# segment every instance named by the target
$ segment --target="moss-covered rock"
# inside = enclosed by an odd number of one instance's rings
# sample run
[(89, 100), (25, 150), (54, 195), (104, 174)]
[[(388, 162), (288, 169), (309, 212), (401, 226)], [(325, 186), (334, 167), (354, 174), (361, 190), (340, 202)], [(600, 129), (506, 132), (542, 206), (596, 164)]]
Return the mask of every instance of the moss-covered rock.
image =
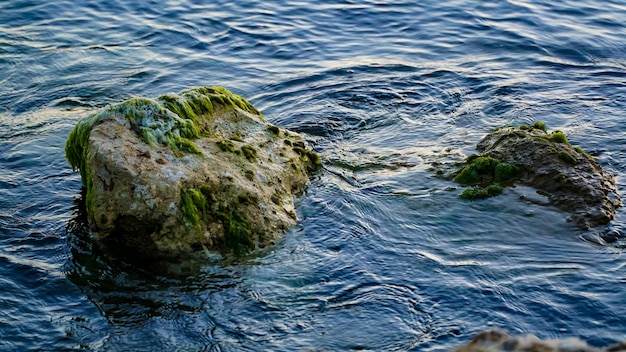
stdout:
[[(161, 96), (156, 99), (134, 98), (107, 107), (79, 121), (68, 137), (65, 150), (69, 164), (80, 173), (86, 192), (86, 205), (89, 222), (96, 237), (104, 239), (110, 236), (163, 251), (190, 251), (200, 249), (241, 253), (270, 244), (296, 221), (293, 197), (301, 193), (308, 179), (308, 174), (320, 164), (319, 156), (307, 147), (301, 136), (269, 124), (252, 104), (222, 87), (201, 87)], [(279, 195), (279, 205), (272, 200)]]
[(478, 143), (477, 148), (482, 154), (469, 157), (465, 165), (457, 174), (455, 180), (460, 183), (472, 186), (461, 194), (462, 198), (473, 200), (486, 198), (499, 194), (498, 187), (512, 185), (517, 182), (533, 187), (547, 196), (552, 204), (564, 210), (572, 213), (572, 220), (584, 225), (596, 225), (608, 223), (615, 216), (615, 209), (622, 205), (615, 184), (615, 178), (603, 169), (596, 161), (579, 147), (573, 147), (568, 141), (565, 133), (558, 131), (548, 134), (545, 124), (536, 121), (532, 126), (524, 125), (518, 128), (508, 127), (498, 129), (487, 135)]

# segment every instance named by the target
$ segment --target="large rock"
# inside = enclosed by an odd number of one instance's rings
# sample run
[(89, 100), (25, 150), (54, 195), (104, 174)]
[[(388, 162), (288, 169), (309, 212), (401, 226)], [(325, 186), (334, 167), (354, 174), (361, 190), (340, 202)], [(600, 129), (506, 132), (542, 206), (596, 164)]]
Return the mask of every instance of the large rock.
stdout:
[(156, 99), (134, 98), (108, 107), (80, 121), (69, 136), (66, 146), (66, 157), (74, 170), (79, 169), (86, 192), (85, 200), (89, 223), (95, 236), (100, 239), (106, 238), (145, 250), (180, 251), (204, 250), (241, 253), (270, 244), (295, 223), (294, 196), (300, 194), (308, 180), (308, 175), (320, 162), (319, 157), (306, 146), (301, 136), (268, 123), (249, 102), (221, 87), (192, 88), (177, 94), (167, 94)]
[(594, 159), (580, 148), (570, 145), (564, 133), (558, 131), (547, 134), (544, 123), (536, 123), (532, 126), (522, 126), (518, 128), (501, 128), (487, 135), (478, 143), (477, 148), (483, 155), (470, 158), (468, 166), (456, 177), (458, 182), (480, 186), (467, 192), (468, 198), (475, 194), (487, 196), (497, 194), (499, 186), (517, 182), (536, 188), (540, 194), (547, 196), (551, 204), (561, 209), (572, 213), (572, 219), (580, 224), (593, 226), (607, 223), (614, 218), (616, 209), (621, 203), (613, 176), (602, 168)]
[(599, 349), (592, 347), (583, 341), (577, 338), (573, 338), (546, 340), (542, 340), (533, 335), (515, 336), (511, 336), (504, 332), (499, 330), (489, 330), (477, 334), (469, 343), (454, 350), (454, 352), (511, 352), (516, 351), (523, 352), (626, 352), (626, 342)]

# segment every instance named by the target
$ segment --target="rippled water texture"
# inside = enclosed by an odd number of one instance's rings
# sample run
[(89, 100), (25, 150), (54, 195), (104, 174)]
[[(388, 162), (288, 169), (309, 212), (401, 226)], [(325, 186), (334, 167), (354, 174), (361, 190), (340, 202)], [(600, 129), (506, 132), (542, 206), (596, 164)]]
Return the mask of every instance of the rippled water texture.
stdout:
[[(479, 202), (460, 201), (461, 188), (437, 174), (475, 151), (473, 146), (492, 128), (541, 120), (593, 155), (606, 169), (615, 174), (622, 199), (626, 188), (626, 4), (613, 1), (387, 1), (262, 2), (258, 1), (50, 1), (0, 1), (0, 349), (8, 351), (78, 349), (116, 351), (136, 350), (277, 351), (310, 350), (445, 351), (468, 340), (478, 331), (495, 326), (548, 338), (577, 335), (598, 346), (626, 339), (625, 210), (607, 227), (584, 232), (566, 221), (568, 214), (518, 199), (535, 191), (524, 187), (506, 190), (502, 196)], [(323, 158), (323, 168), (313, 178), (297, 212), (301, 221), (274, 247), (238, 261), (189, 259), (178, 262), (156, 262), (95, 243), (86, 227), (80, 204), (80, 177), (66, 165), (63, 148), (68, 133), (78, 119), (110, 103), (134, 96), (153, 96), (201, 85), (222, 85), (248, 98), (275, 124), (303, 133)]]

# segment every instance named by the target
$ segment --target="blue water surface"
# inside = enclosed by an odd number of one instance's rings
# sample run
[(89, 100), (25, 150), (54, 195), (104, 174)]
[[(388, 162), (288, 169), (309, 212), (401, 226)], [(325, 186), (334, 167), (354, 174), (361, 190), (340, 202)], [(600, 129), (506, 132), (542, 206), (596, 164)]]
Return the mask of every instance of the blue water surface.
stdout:
[[(544, 338), (579, 336), (597, 347), (626, 339), (626, 213), (620, 208), (614, 221), (606, 227), (583, 231), (567, 221), (568, 213), (518, 199), (536, 192), (526, 187), (507, 189), (502, 196), (479, 202), (460, 201), (462, 188), (436, 174), (471, 154), (481, 137), (496, 126), (544, 121), (550, 129), (566, 131), (569, 140), (594, 156), (617, 180), (620, 196), (626, 197), (626, 3), (619, 1), (385, 1), (371, 0), (275, 1), (131, 1), (0, 0), (0, 350), (193, 351), (351, 351), (448, 351), (486, 328), (501, 327), (515, 334), (531, 333)], [(222, 85), (250, 99), (272, 123), (302, 133), (320, 154), (324, 163), (299, 201), (299, 223), (273, 247), (237, 261), (191, 260), (156, 262), (99, 245), (88, 232), (80, 204), (81, 181), (64, 160), (64, 142), (78, 119), (130, 96), (153, 96), (204, 85)]]

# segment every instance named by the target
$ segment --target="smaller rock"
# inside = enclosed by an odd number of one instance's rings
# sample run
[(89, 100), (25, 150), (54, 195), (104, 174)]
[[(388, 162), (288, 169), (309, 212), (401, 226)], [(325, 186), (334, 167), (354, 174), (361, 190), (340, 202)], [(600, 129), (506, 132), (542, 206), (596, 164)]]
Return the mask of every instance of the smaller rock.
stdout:
[(473, 338), (471, 342), (454, 350), (454, 352), (509, 352), (520, 351), (531, 352), (626, 352), (626, 342), (600, 349), (592, 347), (583, 341), (577, 338), (569, 338), (557, 340), (542, 340), (533, 335), (517, 336), (510, 336), (505, 332), (498, 330), (488, 330), (478, 334)]
[(572, 219), (580, 224), (593, 226), (605, 224), (614, 218), (616, 209), (622, 205), (617, 190), (614, 177), (603, 169), (594, 159), (580, 148), (571, 145), (563, 132), (557, 131), (548, 134), (543, 123), (537, 122), (532, 126), (527, 126), (500, 128), (484, 137), (476, 147), (483, 154), (469, 157), (464, 168), (454, 177), (457, 182), (475, 187), (463, 192), (460, 197), (473, 200), (498, 195), (501, 191), (501, 186), (507, 186), (519, 183), (536, 188), (538, 192), (547, 196), (551, 204), (565, 211), (573, 213)]

